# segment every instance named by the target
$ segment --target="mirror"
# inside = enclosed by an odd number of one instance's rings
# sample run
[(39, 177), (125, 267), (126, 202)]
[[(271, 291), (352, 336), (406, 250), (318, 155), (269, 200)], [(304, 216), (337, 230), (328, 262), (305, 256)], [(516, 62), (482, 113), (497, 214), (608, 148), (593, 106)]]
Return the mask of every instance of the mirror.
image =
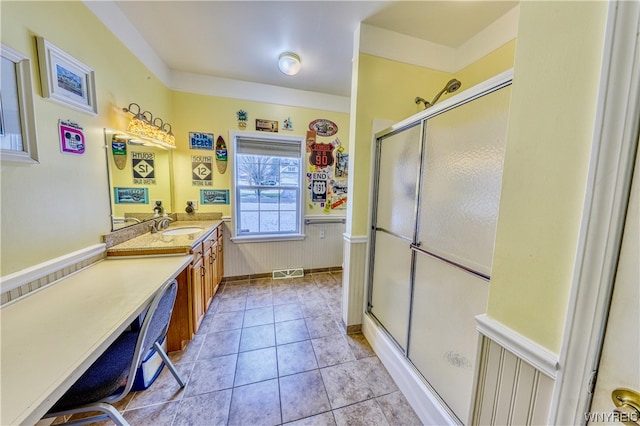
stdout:
[(112, 224), (112, 232), (153, 218), (156, 201), (160, 201), (166, 213), (173, 213), (173, 189), (172, 180), (173, 168), (171, 151), (160, 147), (149, 144), (124, 133), (104, 129)]
[(29, 58), (3, 44), (0, 44), (0, 73), (1, 81), (0, 112), (0, 156), (2, 161), (9, 161), (31, 163), (38, 163), (38, 156), (36, 138), (36, 129), (31, 76), (31, 63)]

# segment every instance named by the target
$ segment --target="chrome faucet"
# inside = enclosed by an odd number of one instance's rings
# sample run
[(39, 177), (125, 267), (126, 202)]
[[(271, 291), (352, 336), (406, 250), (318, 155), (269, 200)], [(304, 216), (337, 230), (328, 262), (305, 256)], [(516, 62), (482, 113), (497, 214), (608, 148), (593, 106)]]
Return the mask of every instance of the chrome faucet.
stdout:
[(153, 220), (153, 222), (150, 226), (151, 230), (151, 233), (156, 233), (163, 230), (168, 228), (170, 222), (174, 220), (170, 217), (166, 216), (164, 217), (158, 218)]

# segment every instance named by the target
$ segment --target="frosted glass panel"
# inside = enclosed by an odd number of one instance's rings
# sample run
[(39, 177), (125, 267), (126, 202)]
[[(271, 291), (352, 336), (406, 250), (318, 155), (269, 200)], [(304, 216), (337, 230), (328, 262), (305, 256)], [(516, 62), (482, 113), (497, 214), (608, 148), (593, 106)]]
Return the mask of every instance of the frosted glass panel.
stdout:
[(417, 125), (383, 139), (381, 143), (380, 164), (378, 190), (377, 219), (376, 226), (413, 240), (415, 227), (416, 191), (419, 163), (419, 159), (421, 140), (421, 126)]
[(444, 262), (421, 253), (417, 253), (409, 350), (409, 358), (416, 367), (463, 423), (467, 424), (473, 385), (478, 337), (474, 317), (486, 311), (489, 284), (483, 279)]
[(419, 233), (418, 240), (426, 250), (486, 275), (490, 275), (500, 194), (510, 95), (512, 89), (508, 86), (428, 120), (425, 143), (423, 180), (421, 188)]
[(371, 302), (372, 306), (371, 311), (374, 315), (402, 348), (406, 348), (410, 295), (410, 280), (411, 252), (408, 242), (400, 238), (378, 231), (376, 233), (372, 296)]

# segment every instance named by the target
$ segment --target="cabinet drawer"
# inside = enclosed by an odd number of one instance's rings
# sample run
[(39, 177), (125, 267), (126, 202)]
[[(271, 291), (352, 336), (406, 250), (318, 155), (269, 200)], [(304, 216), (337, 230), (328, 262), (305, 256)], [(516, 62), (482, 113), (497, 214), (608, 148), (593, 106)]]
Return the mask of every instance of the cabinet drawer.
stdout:
[(203, 253), (203, 246), (202, 244), (198, 244), (198, 245), (192, 248), (191, 250), (191, 254), (193, 254), (193, 263), (197, 262), (198, 259), (202, 257)]

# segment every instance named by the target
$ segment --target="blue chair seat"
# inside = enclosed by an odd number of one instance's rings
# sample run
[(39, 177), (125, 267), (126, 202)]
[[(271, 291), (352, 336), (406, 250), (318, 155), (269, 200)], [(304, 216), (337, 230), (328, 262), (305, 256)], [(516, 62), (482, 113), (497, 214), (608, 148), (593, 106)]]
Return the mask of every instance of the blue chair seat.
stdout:
[(54, 405), (44, 418), (65, 416), (71, 414), (99, 411), (104, 414), (69, 421), (64, 424), (85, 424), (99, 420), (110, 419), (118, 426), (128, 426), (127, 421), (112, 404), (123, 399), (132, 389), (136, 373), (143, 359), (143, 355), (155, 349), (182, 389), (186, 384), (159, 343), (166, 337), (177, 292), (177, 281), (173, 280), (166, 283), (156, 292), (147, 309), (140, 329), (125, 332), (116, 339)]
[(62, 411), (92, 401), (100, 400), (113, 394), (126, 384), (126, 380), (130, 369), (139, 332), (125, 332), (106, 350), (62, 397), (53, 407), (50, 411)]

